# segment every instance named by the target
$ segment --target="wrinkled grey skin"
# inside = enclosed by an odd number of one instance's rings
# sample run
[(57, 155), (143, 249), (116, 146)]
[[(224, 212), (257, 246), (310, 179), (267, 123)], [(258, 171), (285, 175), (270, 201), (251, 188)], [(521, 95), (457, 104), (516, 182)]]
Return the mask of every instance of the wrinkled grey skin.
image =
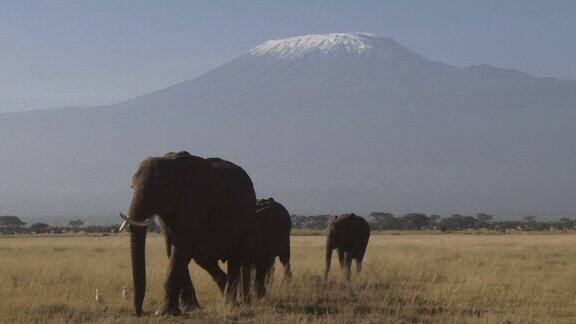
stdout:
[[(255, 214), (256, 200), (252, 182), (243, 169), (233, 163), (216, 158), (205, 159), (191, 155), (187, 152), (167, 153), (164, 157), (151, 157), (142, 161), (132, 180), (133, 196), (128, 216), (132, 221), (143, 222), (155, 215), (159, 216), (166, 241), (170, 263), (164, 287), (164, 301), (159, 313), (165, 315), (180, 313), (179, 295), (186, 307), (197, 307), (197, 302), (188, 270), (188, 264), (192, 259), (211, 274), (223, 293), (226, 302), (235, 303), (242, 268), (243, 286), (243, 297), (247, 300), (250, 288), (249, 267), (254, 259), (258, 226)], [(137, 316), (142, 315), (142, 306), (146, 289), (145, 254), (146, 228), (131, 224), (131, 251), (134, 286), (134, 306)], [(227, 276), (217, 265), (218, 260), (226, 261), (228, 270)]]
[[(261, 231), (260, 236), (259, 246), (262, 250), (261, 255), (263, 255), (264, 264), (261, 268), (265, 271), (260, 272), (256, 269), (256, 279), (255, 284), (258, 285), (264, 282), (263, 277), (266, 281), (270, 281), (273, 275), (275, 258), (278, 257), (284, 268), (284, 279), (289, 281), (292, 275), (290, 265), (290, 232), (292, 228), (292, 222), (289, 214), (283, 205), (270, 198), (257, 201), (257, 208), (256, 217), (259, 223), (259, 227)], [(265, 291), (265, 287), (255, 287), (257, 292)]]
[(346, 280), (350, 280), (352, 259), (356, 261), (356, 268), (358, 273), (361, 271), (362, 263), (370, 235), (370, 227), (365, 219), (354, 214), (343, 214), (345, 215), (335, 216), (329, 221), (328, 226), (326, 249), (326, 258), (325, 279), (327, 279), (330, 269), (332, 253), (335, 248), (338, 252), (339, 262), (341, 267), (345, 272)]

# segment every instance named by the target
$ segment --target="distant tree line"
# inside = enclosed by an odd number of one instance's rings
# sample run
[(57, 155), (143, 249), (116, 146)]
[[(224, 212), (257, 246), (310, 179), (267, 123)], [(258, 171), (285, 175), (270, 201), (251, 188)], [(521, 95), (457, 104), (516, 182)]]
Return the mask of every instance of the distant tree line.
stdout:
[[(483, 213), (479, 213), (474, 216), (455, 214), (447, 217), (443, 217), (434, 214), (430, 215), (423, 213), (410, 213), (400, 216), (385, 212), (372, 212), (368, 221), (373, 231), (392, 230), (432, 230), (444, 232), (451, 231), (474, 230), (487, 230), (504, 232), (509, 231), (567, 231), (576, 229), (576, 221), (566, 218), (550, 221), (538, 221), (535, 216), (527, 216), (520, 220), (496, 220), (490, 215)], [(120, 225), (87, 225), (80, 219), (70, 220), (66, 226), (55, 226), (44, 223), (35, 223), (28, 225), (15, 216), (0, 216), (0, 235), (23, 234), (59, 234), (82, 233), (118, 233)], [(332, 215), (291, 215), (294, 230), (295, 229), (324, 230)], [(158, 226), (154, 222), (148, 226), (148, 232), (160, 232)]]
[(317, 215), (311, 216), (295, 215), (291, 215), (292, 224), (292, 228), (297, 229), (309, 229), (314, 230), (325, 229), (329, 220), (332, 215)]
[(566, 218), (562, 218), (559, 220), (541, 221), (537, 221), (536, 216), (527, 216), (519, 220), (495, 220), (493, 216), (485, 213), (479, 213), (474, 216), (455, 214), (445, 217), (433, 214), (429, 215), (422, 213), (410, 213), (397, 217), (390, 213), (384, 212), (372, 212), (370, 215), (373, 220), (372, 226), (378, 230), (438, 230), (443, 232), (448, 231), (475, 230), (479, 229), (500, 231), (514, 230), (529, 231), (537, 231), (558, 230), (563, 231), (575, 229), (576, 221)]
[[(564, 217), (559, 220), (545, 221), (537, 221), (536, 216), (527, 216), (519, 220), (495, 220), (493, 216), (483, 213), (479, 213), (474, 216), (469, 216), (457, 214), (445, 217), (434, 214), (428, 215), (424, 213), (410, 213), (400, 216), (396, 216), (391, 213), (385, 212), (372, 212), (368, 221), (372, 229), (376, 231), (380, 230), (435, 230), (444, 232), (448, 231), (477, 230), (481, 229), (499, 231), (503, 232), (508, 230), (537, 231), (541, 231), (554, 230), (563, 231), (576, 229), (576, 221)], [(291, 215), (294, 229), (312, 229), (316, 230), (325, 228), (331, 216), (329, 215), (306, 216), (298, 215)]]
[[(118, 233), (120, 225), (119, 224), (109, 225), (86, 225), (83, 220), (78, 219), (69, 221), (68, 225), (64, 226), (56, 226), (43, 223), (34, 223), (26, 226), (27, 223), (23, 222), (17, 216), (4, 215), (6, 216), (0, 216), (0, 235), (25, 234), (59, 234), (82, 233)], [(147, 227), (149, 232), (159, 232), (158, 226), (154, 223), (153, 223)]]

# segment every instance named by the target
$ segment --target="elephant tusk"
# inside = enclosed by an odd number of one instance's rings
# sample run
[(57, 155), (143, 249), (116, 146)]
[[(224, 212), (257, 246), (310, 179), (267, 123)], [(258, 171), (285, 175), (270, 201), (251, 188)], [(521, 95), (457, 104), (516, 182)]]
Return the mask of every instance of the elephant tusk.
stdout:
[(129, 223), (128, 222), (124, 220), (119, 229), (119, 232), (121, 232), (125, 229), (126, 229)]
[(141, 227), (145, 227), (152, 223), (154, 221), (155, 215), (150, 218), (146, 220), (141, 222), (139, 221), (133, 220), (128, 217), (122, 213), (120, 212), (119, 214), (122, 219), (124, 219), (125, 222), (123, 223), (121, 228), (122, 228), (126, 225), (124, 223), (128, 222), (129, 223), (133, 225)]

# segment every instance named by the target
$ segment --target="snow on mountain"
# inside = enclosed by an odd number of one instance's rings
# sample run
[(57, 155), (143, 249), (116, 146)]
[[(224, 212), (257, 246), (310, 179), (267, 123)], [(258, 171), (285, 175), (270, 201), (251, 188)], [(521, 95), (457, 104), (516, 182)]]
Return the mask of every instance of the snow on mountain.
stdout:
[(396, 43), (393, 39), (370, 33), (332, 33), (330, 34), (324, 34), (300, 36), (282, 39), (278, 39), (267, 41), (251, 50), (247, 53), (257, 59), (274, 60), (288, 60), (307, 57), (326, 58), (335, 55), (349, 54), (350, 55), (370, 55), (384, 57), (391, 57), (397, 55), (414, 55), (409, 50)]
[(115, 214), (126, 206), (130, 198), (129, 181), (137, 163), (146, 156), (184, 149), (201, 156), (219, 156), (239, 163), (251, 174), (259, 196), (272, 196), (284, 202), (293, 213), (368, 212), (375, 210), (436, 212), (440, 214), (486, 212), (506, 217), (529, 214), (568, 215), (574, 211), (576, 151), (573, 139), (576, 135), (576, 85), (575, 81), (533, 77), (520, 71), (482, 66), (460, 68), (426, 59), (389, 38), (374, 34), (344, 33), (302, 36), (269, 41), (255, 47), (243, 55), (192, 80), (115, 105), (89, 108), (45, 110), (0, 115), (0, 213), (40, 215), (61, 214)]

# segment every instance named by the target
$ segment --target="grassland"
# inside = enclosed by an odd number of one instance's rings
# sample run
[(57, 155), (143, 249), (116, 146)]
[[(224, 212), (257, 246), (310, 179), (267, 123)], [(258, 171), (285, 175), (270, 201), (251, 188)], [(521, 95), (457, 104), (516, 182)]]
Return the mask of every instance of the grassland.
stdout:
[[(246, 306), (228, 308), (222, 305), (218, 290), (207, 274), (195, 265), (191, 265), (191, 272), (203, 310), (168, 319), (149, 316), (138, 319), (131, 316), (131, 305), (124, 302), (121, 296), (122, 286), (131, 286), (128, 236), (92, 237), (24, 237), (0, 238), (0, 323), (29, 322), (158, 322), (162, 321), (233, 322), (297, 322), (312, 321), (335, 322), (380, 322), (509, 323), (576, 322), (576, 236), (568, 234), (540, 235), (381, 234), (372, 236), (362, 272), (349, 286), (344, 283), (340, 270), (335, 264), (328, 284), (322, 280), (324, 238), (320, 236), (294, 236), (292, 257), (293, 281), (288, 285), (280, 281), (281, 271), (276, 271), (277, 278), (270, 287), (266, 298)], [(150, 313), (159, 307), (167, 262), (161, 236), (149, 236), (147, 253), (148, 288), (144, 309)], [(95, 304), (94, 293), (97, 288), (105, 295), (105, 307)]]

